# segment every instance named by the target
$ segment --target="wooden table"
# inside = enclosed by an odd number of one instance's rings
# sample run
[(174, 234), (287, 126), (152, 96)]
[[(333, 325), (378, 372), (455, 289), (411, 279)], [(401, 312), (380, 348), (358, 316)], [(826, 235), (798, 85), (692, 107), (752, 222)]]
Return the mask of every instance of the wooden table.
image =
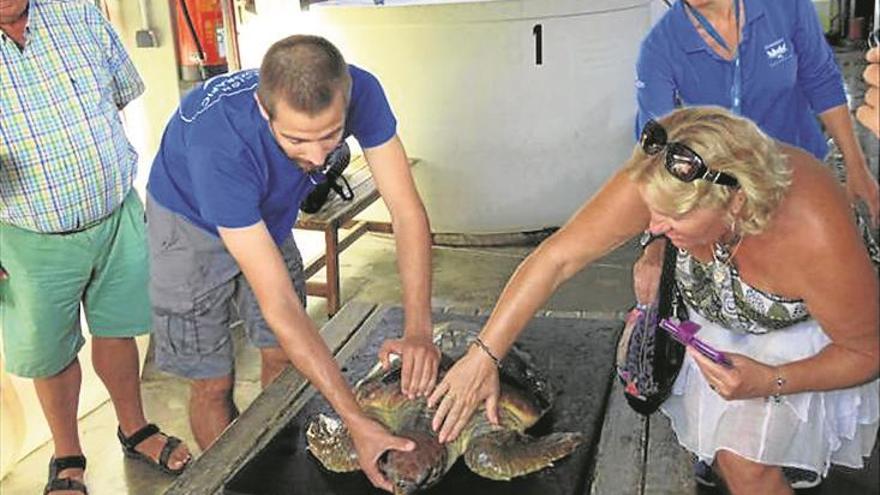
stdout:
[[(324, 232), (325, 253), (307, 261), (304, 268), (307, 295), (326, 298), (328, 316), (332, 316), (339, 311), (341, 302), (340, 289), (339, 255), (364, 234), (370, 231), (391, 232), (390, 225), (363, 221), (354, 221), (354, 217), (375, 202), (380, 196), (363, 156), (355, 156), (344, 174), (354, 193), (354, 200), (344, 201), (336, 192), (331, 192), (329, 199), (319, 211), (313, 214), (301, 213), (295, 227), (299, 229)], [(326, 267), (326, 281), (307, 281), (319, 271)], [(352, 229), (340, 240), (339, 232), (341, 228)], [(410, 165), (414, 166), (419, 160), (410, 159)]]

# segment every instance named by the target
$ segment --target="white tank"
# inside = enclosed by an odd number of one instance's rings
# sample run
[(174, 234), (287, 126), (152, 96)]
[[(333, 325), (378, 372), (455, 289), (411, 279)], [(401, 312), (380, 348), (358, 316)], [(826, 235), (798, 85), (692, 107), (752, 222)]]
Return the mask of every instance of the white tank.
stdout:
[(413, 171), (435, 232), (484, 234), (533, 231), (561, 225), (622, 163), (632, 150), (635, 108), (634, 81), (638, 45), (651, 23), (649, 0), (569, 0), (387, 1), (381, 7), (365, 1), (312, 4), (310, 26), (336, 43), (348, 60), (375, 73), (384, 85), (399, 121), (398, 131), (410, 156), (422, 159)]

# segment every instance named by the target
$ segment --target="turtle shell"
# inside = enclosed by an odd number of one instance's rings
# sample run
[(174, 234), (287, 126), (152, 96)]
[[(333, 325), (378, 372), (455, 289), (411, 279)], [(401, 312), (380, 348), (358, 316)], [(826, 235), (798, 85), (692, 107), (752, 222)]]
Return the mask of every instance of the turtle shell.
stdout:
[[(501, 388), (498, 406), (500, 425), (493, 425), (487, 419), (482, 405), (472, 416), (455, 441), (441, 444), (430, 424), (436, 410), (427, 407), (426, 398), (408, 399), (400, 390), (401, 373), (400, 360), (395, 358), (387, 371), (378, 363), (354, 388), (356, 398), (365, 413), (382, 423), (394, 434), (409, 438), (416, 443), (416, 448), (408, 452), (390, 450), (380, 459), (379, 468), (395, 486), (395, 493), (411, 493), (434, 485), (462, 455), (469, 468), (481, 476), (502, 480), (536, 471), (552, 465), (553, 461), (571, 453), (583, 441), (579, 433), (555, 433), (536, 439), (523, 432), (536, 422), (552, 405), (553, 392), (549, 383), (534, 365), (528, 354), (514, 346), (502, 361), (499, 373)], [(357, 459), (344, 425), (322, 415), (309, 426), (307, 436), (310, 451), (331, 471), (348, 471), (358, 469)], [(440, 380), (457, 360), (464, 355), (477, 337), (481, 326), (469, 322), (454, 321), (441, 324), (435, 328), (434, 341), (443, 354), (438, 372)]]

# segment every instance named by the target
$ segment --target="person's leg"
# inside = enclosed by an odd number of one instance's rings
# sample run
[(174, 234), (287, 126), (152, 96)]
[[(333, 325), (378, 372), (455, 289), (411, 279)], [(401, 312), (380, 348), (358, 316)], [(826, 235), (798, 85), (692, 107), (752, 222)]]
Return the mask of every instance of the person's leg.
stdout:
[[(95, 371), (106, 387), (117, 415), (120, 430), (127, 439), (147, 425), (140, 389), (139, 353), (133, 336), (148, 333), (151, 327), (150, 308), (148, 289), (148, 263), (143, 208), (136, 194), (132, 191), (121, 206), (101, 224), (89, 230), (89, 238), (95, 251), (93, 276), (84, 297), (85, 312), (94, 338), (92, 344), (92, 360)], [(136, 450), (158, 463), (169, 437), (161, 433), (154, 433), (135, 446)], [(181, 444), (171, 452), (167, 467), (175, 471), (184, 467), (191, 457), (187, 445)]]
[(233, 400), (234, 374), (218, 377), (219, 378), (196, 379), (191, 382), (189, 407), (191, 428), (199, 447), (204, 451), (218, 438), (229, 424), (238, 416), (239, 412)]
[[(0, 283), (0, 328), (3, 332), (4, 361), (7, 371), (18, 376), (32, 379), (44, 415), (52, 435), (55, 458), (83, 454), (77, 430), (77, 412), (82, 370), (76, 356), (84, 343), (79, 324), (79, 303), (90, 274), (90, 261), (79, 234), (63, 235), (38, 234), (0, 223), (0, 261), (8, 275)], [(63, 469), (57, 476), (82, 482), (83, 468)]]
[[(35, 390), (51, 433), (54, 447), (54, 457), (58, 458), (83, 454), (78, 434), (77, 419), (78, 402), (81, 383), (81, 370), (78, 360), (74, 359), (72, 363), (59, 373), (50, 377), (33, 379)], [(60, 471), (58, 478), (68, 478), (82, 482), (84, 477), (84, 469), (71, 468)], [(55, 494), (78, 493), (73, 492), (56, 491), (51, 493)]]
[(240, 269), (219, 238), (204, 231), (149, 197), (146, 209), (150, 266), (150, 297), (152, 303), (156, 365), (159, 369), (191, 379), (189, 406), (191, 428), (199, 446), (206, 450), (237, 415), (238, 411), (233, 401), (234, 369), (233, 349), (230, 331), (231, 317), (236, 285), (236, 277), (240, 277)]
[[(92, 343), (92, 360), (95, 371), (107, 389), (116, 413), (120, 430), (128, 438), (147, 425), (141, 397), (139, 370), (139, 354), (134, 338), (103, 338), (95, 337)], [(155, 433), (134, 448), (158, 463), (163, 449), (168, 441), (168, 437), (161, 433)], [(173, 450), (168, 460), (168, 469), (178, 470), (184, 467), (192, 457), (186, 444), (182, 444)]]
[(794, 493), (783, 474), (781, 467), (760, 464), (726, 450), (721, 450), (716, 454), (715, 465), (726, 485), (732, 495), (750, 495), (759, 493), (769, 495), (785, 495)]
[(267, 387), (286, 367), (290, 365), (288, 357), (280, 347), (264, 347), (260, 348), (261, 358), (261, 384), (262, 388)]

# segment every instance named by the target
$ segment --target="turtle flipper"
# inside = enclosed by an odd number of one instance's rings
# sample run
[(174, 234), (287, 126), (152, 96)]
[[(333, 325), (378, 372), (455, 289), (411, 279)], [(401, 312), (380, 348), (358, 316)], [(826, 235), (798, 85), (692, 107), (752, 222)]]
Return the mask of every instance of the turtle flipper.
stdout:
[(464, 455), (467, 466), (475, 473), (483, 477), (495, 480), (506, 480), (534, 472), (553, 465), (554, 461), (571, 454), (583, 440), (581, 433), (555, 433), (537, 438), (511, 430), (496, 430), (471, 440)]
[(358, 457), (348, 430), (341, 421), (320, 414), (308, 427), (306, 434), (308, 449), (322, 464), (326, 469), (336, 472), (347, 472), (359, 470)]

